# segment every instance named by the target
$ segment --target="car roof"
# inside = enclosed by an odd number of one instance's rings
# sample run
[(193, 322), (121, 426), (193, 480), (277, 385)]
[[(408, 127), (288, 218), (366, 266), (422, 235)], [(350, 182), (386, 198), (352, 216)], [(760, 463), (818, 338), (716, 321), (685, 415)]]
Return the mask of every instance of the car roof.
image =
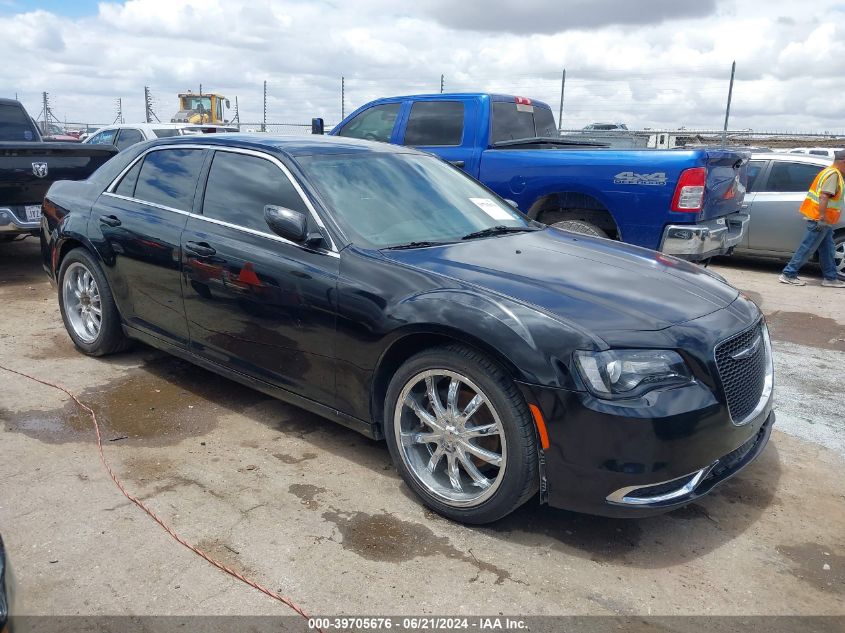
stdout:
[(412, 154), (424, 155), (423, 153), (408, 147), (344, 137), (317, 135), (287, 136), (235, 133), (218, 133), (206, 135), (193, 135), (169, 137), (150, 142), (150, 148), (167, 145), (196, 144), (225, 147), (238, 147), (277, 152), (291, 157), (317, 155), (373, 153)]
[(148, 123), (144, 122), (140, 123), (116, 123), (103, 126), (96, 131), (114, 129), (134, 128), (135, 129), (178, 129), (186, 127), (186, 124), (166, 123)]
[(543, 108), (550, 109), (550, 107), (547, 103), (532, 97), (498, 93), (437, 93), (402, 95), (381, 98), (367, 103), (361, 108), (388, 103), (393, 103), (407, 100), (420, 101), (448, 101), (452, 99), (462, 100), (483, 98), (486, 97), (495, 102), (503, 102), (514, 103), (517, 98), (529, 99), (532, 105), (538, 106)]
[(831, 157), (803, 154), (799, 154), (783, 152), (768, 151), (770, 152), (754, 152), (751, 156), (751, 160), (770, 160), (822, 165), (831, 165)]

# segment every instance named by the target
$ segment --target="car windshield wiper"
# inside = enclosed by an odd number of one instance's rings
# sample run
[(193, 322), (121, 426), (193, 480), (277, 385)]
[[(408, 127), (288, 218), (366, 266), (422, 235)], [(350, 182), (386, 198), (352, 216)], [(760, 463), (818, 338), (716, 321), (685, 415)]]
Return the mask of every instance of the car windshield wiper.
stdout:
[(527, 226), (517, 227), (501, 225), (497, 225), (492, 227), (491, 227), (464, 235), (461, 239), (464, 240), (468, 240), (510, 233), (533, 231), (539, 230), (539, 228)]
[(419, 248), (433, 246), (444, 245), (452, 242), (424, 241), (413, 241), (406, 243), (385, 247), (384, 251), (385, 250), (395, 250)]

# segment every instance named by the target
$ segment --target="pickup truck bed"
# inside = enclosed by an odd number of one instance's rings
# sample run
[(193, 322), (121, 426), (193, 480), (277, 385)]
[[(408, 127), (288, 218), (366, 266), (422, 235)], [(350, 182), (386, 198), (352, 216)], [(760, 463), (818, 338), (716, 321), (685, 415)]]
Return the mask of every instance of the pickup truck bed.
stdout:
[(32, 123), (19, 102), (0, 98), (0, 240), (24, 234), (37, 235), (41, 218), (41, 204), (47, 190), (53, 182), (60, 180), (81, 180), (86, 178), (116, 153), (117, 149), (111, 146), (98, 146), (61, 142), (43, 142), (36, 127)]

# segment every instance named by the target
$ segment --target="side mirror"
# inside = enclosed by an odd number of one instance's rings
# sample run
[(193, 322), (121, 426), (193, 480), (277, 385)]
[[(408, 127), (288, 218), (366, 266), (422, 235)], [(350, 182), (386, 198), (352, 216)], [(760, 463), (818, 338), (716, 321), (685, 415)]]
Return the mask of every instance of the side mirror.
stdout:
[(227, 99), (225, 99), (225, 106), (228, 110), (230, 107), (230, 101), (227, 97)]
[(324, 120), (321, 118), (312, 118), (311, 127), (311, 134), (324, 135)]
[(323, 236), (318, 232), (309, 233), (306, 215), (302, 212), (274, 205), (264, 205), (264, 217), (270, 229), (279, 236), (305, 246), (314, 247), (320, 245), (323, 241)]
[(298, 243), (305, 242), (307, 235), (307, 220), (305, 215), (301, 212), (279, 206), (271, 205), (264, 206), (264, 217), (269, 227), (273, 232), (282, 237)]

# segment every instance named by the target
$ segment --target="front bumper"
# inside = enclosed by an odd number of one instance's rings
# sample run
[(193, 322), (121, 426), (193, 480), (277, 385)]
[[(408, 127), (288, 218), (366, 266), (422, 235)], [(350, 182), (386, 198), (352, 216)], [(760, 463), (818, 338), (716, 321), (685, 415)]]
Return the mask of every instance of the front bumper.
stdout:
[(768, 441), (775, 418), (770, 398), (757, 418), (740, 426), (733, 424), (726, 407), (714, 399), (708, 388), (699, 385), (667, 390), (660, 395), (660, 402), (648, 409), (628, 410), (623, 406), (598, 400), (584, 393), (520, 384), (527, 400), (538, 404), (545, 418), (550, 444), (544, 455), (544, 497), (551, 506), (590, 514), (617, 517), (641, 517), (655, 515), (687, 504), (736, 474), (760, 455)]
[(740, 244), (747, 229), (750, 215), (741, 213), (736, 213), (696, 224), (673, 224), (665, 226), (660, 248), (661, 252), (692, 261), (699, 261), (717, 256), (730, 254), (734, 247)]
[(0, 234), (4, 235), (35, 234), (39, 233), (40, 219), (29, 221), (25, 219), (24, 207), (0, 207)]

